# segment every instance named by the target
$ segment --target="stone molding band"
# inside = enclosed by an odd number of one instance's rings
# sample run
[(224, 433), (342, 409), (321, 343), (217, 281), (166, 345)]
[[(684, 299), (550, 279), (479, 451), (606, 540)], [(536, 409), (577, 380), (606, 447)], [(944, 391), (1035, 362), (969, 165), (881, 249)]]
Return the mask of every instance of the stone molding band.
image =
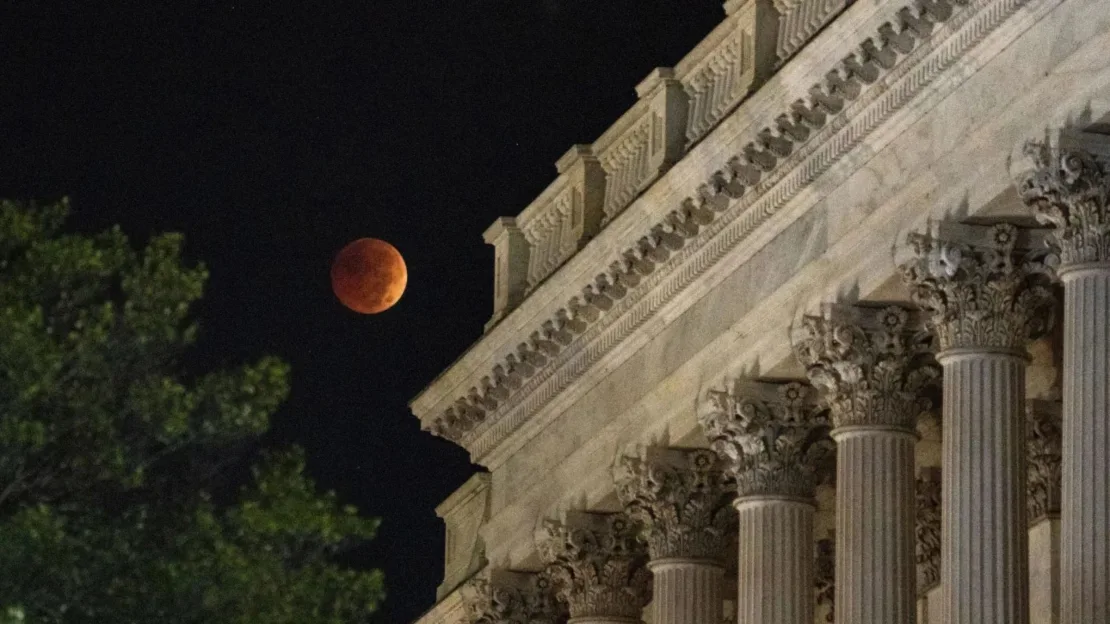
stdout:
[[(941, 0), (898, 12), (899, 31), (887, 25), (879, 30), (879, 45), (869, 39), (839, 72), (830, 72), (827, 84), (810, 92), (809, 100), (780, 117), (780, 128), (767, 134), (773, 143), (750, 144), (733, 164), (714, 174), (698, 193), (618, 260), (619, 274), (589, 286), (527, 341), (493, 370), (491, 375), (426, 427), (467, 447), (479, 460), (520, 425), (527, 415), (537, 410), (556, 388), (533, 395), (540, 385), (566, 386), (621, 338), (607, 339), (605, 347), (583, 347), (599, 334), (597, 320), (624, 314), (662, 281), (662, 272), (688, 283), (758, 227), (816, 176), (968, 49), (975, 45), (1027, 0), (972, 0), (964, 5)], [(711, 255), (699, 260), (700, 270), (674, 275), (672, 270), (701, 248)], [(618, 327), (623, 337), (640, 325), (652, 311), (644, 311)], [(779, 140), (793, 144), (790, 156), (777, 156), (770, 145)], [(746, 175), (757, 199), (734, 201), (739, 195)], [(642, 262), (665, 263), (647, 275), (635, 273)], [(731, 223), (729, 241), (705, 245)], [(656, 310), (671, 295), (651, 296), (649, 307)], [(972, 22), (974, 36), (953, 36)], [(837, 134), (852, 135), (851, 141), (828, 142)], [(882, 113), (860, 116), (866, 106), (875, 106)], [(922, 64), (923, 59), (935, 53), (945, 60)], [(893, 89), (891, 82), (907, 80), (912, 79), (904, 88)], [(815, 159), (823, 164), (799, 168), (803, 162)], [(802, 139), (805, 123), (817, 124)], [(571, 358), (579, 361), (569, 370), (564, 367)], [(753, 203), (768, 203), (752, 214)], [(723, 211), (720, 218), (708, 223), (715, 211)], [(620, 280), (635, 280), (631, 288)], [(553, 366), (563, 372), (553, 378)], [(795, 135), (781, 127), (797, 128)], [(751, 164), (762, 162), (766, 170)], [(608, 329), (612, 321), (599, 323)]]

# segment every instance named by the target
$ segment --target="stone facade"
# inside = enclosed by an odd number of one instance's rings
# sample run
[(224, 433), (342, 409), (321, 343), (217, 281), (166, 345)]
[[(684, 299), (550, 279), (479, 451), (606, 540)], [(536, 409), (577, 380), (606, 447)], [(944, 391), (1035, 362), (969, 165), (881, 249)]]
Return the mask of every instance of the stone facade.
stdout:
[(467, 449), (487, 470), (439, 507), (449, 533), (444, 583), (421, 624), (518, 622), (737, 623), (1102, 624), (1110, 620), (1110, 495), (1099, 479), (1110, 471), (1110, 421), (1106, 420), (1110, 363), (1110, 63), (1110, 12), (1100, 0), (878, 0), (729, 0), (722, 23), (673, 68), (656, 69), (639, 85), (637, 103), (593, 144), (575, 146), (558, 162), (558, 178), (518, 216), (501, 218), (485, 232), (495, 255), (495, 310), (483, 338), (411, 402), (423, 428)]

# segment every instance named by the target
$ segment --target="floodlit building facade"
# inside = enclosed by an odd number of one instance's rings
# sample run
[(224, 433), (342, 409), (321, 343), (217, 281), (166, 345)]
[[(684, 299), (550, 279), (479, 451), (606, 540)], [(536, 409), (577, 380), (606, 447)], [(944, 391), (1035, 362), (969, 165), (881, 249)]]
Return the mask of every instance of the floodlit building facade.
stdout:
[(1110, 0), (729, 0), (721, 23), (674, 68), (657, 68), (636, 87), (638, 101), (592, 144), (574, 146), (558, 161), (555, 181), (517, 216), (500, 218), (484, 232), (495, 253), (493, 315), (482, 338), (410, 403), (425, 430), (459, 444), (485, 469), (436, 509), (446, 524), (446, 561), (437, 602), (420, 624), (586, 623), (740, 624), (1107, 624), (1110, 614)]

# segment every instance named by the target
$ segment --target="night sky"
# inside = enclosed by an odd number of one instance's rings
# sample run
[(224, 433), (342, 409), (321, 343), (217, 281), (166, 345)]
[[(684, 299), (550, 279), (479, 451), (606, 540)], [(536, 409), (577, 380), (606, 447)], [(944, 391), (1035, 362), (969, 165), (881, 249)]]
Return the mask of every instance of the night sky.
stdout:
[[(215, 2), (50, 2), (7, 0), (0, 9), (0, 197), (54, 199), (67, 194), (75, 206), (70, 228), (92, 232), (119, 223), (137, 244), (156, 231), (183, 231), (190, 258), (206, 261), (212, 276), (198, 313), (203, 332), (196, 359), (210, 367), (276, 354), (293, 364), (292, 396), (276, 417), (268, 442), (302, 444), (316, 482), (384, 522), (377, 541), (355, 553), (355, 561), (385, 568), (390, 597), (376, 621), (404, 624), (431, 606), (442, 574), (443, 529), (433, 509), (474, 471), (464, 450), (421, 431), (406, 403), (479, 337), (491, 310), (492, 252), (480, 235), (496, 216), (516, 214), (554, 178), (554, 161), (574, 143), (590, 143), (634, 101), (634, 85), (654, 67), (673, 65), (724, 17), (719, 0), (414, 0)], [(389, 240), (404, 254), (410, 273), (407, 293), (393, 310), (363, 317), (340, 306), (330, 291), (328, 272), (333, 255), (347, 242), (366, 235)]]

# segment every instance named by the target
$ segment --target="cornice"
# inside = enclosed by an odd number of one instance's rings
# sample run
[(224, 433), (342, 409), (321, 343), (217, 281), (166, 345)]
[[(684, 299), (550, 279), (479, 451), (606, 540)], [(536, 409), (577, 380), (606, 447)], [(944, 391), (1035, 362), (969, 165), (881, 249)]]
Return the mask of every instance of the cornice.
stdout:
[[(608, 267), (548, 319), (528, 328), (518, 325), (509, 336), (502, 332), (498, 344), (519, 345), (489, 371), (473, 370), (454, 388), (472, 388), (453, 400), (441, 394), (435, 414), (423, 394), (412, 404), (424, 427), (467, 448), (475, 460), (483, 463), (500, 443), (715, 264), (753, 234), (794, 197), (922, 91), (1029, 0), (926, 0), (900, 10), (877, 29), (876, 35), (853, 47), (810, 91), (776, 114), (759, 115), (767, 122), (735, 156), (724, 163), (631, 247), (616, 254), (602, 265)], [(804, 50), (794, 60), (807, 58)]]

